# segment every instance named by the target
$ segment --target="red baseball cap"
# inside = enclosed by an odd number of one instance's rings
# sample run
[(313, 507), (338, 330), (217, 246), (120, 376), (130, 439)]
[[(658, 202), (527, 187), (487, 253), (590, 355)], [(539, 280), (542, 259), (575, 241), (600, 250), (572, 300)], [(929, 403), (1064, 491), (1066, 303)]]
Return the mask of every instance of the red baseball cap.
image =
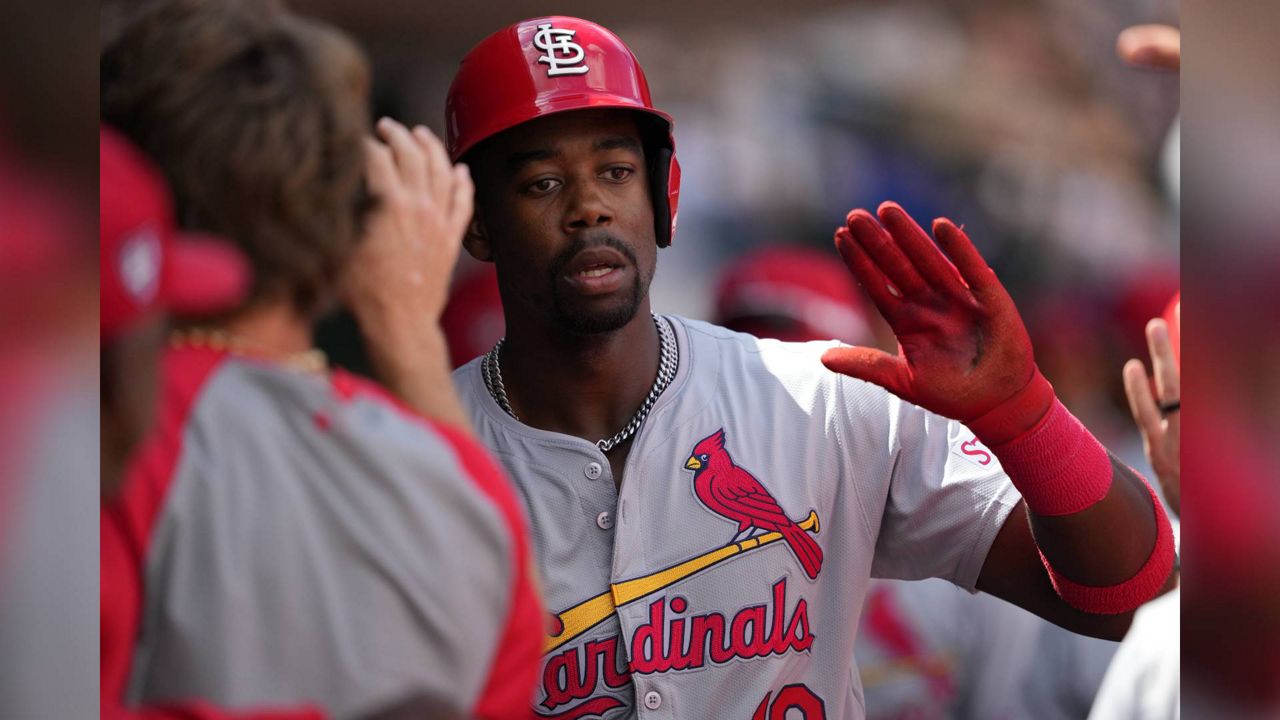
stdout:
[(102, 341), (111, 340), (154, 311), (165, 310), (178, 315), (195, 316), (232, 309), (246, 298), (251, 274), (247, 261), (227, 240), (215, 236), (178, 232), (174, 223), (172, 199), (160, 171), (118, 132), (103, 126), (100, 131), (100, 329)]
[[(772, 246), (750, 252), (737, 259), (722, 271), (715, 294), (716, 322), (732, 328), (789, 341), (827, 340), (835, 339), (852, 344), (872, 344), (872, 332), (865, 305), (854, 280), (841, 261), (834, 256), (810, 248), (790, 246)], [(769, 320), (786, 320), (786, 328)]]

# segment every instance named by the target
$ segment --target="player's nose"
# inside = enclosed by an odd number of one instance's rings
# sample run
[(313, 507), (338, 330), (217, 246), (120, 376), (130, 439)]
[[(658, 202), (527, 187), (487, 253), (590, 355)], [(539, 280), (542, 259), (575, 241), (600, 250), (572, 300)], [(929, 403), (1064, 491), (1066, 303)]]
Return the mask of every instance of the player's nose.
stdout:
[(606, 226), (612, 223), (613, 213), (601, 188), (591, 181), (572, 182), (565, 190), (568, 196), (564, 219), (564, 230), (568, 233), (599, 226)]

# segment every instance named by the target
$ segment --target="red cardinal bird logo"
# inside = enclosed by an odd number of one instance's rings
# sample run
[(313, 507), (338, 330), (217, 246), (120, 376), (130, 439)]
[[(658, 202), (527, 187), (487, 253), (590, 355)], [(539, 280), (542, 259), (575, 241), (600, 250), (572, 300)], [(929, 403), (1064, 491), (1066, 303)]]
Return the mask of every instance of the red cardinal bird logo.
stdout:
[(684, 467), (694, 472), (694, 494), (709, 509), (739, 524), (731, 544), (753, 529), (768, 532), (779, 532), (794, 554), (809, 578), (816, 579), (821, 568), (823, 554), (815, 540), (786, 515), (778, 503), (758, 479), (745, 469), (735, 464), (725, 447), (726, 432), (722, 428), (696, 444)]

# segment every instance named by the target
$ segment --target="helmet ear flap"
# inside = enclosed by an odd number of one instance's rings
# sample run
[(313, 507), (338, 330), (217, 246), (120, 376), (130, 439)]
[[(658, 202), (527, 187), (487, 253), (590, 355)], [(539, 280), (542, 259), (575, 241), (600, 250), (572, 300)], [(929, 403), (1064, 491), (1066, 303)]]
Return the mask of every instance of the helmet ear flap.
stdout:
[(658, 247), (663, 248), (670, 246), (672, 241), (673, 225), (672, 210), (669, 195), (670, 176), (674, 157), (673, 149), (666, 147), (658, 147), (652, 152), (649, 173), (654, 214), (655, 232)]

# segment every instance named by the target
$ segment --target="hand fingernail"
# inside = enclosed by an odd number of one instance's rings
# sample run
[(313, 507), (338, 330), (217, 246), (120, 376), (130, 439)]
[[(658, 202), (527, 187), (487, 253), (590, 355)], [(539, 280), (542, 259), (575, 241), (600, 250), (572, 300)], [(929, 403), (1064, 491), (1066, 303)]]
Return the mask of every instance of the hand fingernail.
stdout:
[(1149, 64), (1155, 61), (1159, 57), (1155, 47), (1147, 45), (1139, 45), (1135, 47), (1130, 45), (1130, 58), (1131, 62)]

